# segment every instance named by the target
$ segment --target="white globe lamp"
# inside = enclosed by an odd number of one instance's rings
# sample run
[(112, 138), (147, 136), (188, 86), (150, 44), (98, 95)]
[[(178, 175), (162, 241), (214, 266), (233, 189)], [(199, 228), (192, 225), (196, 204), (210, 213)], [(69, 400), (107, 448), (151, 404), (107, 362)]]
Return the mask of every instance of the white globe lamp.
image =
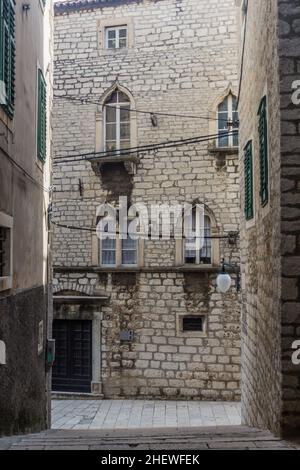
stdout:
[(217, 284), (218, 288), (221, 293), (227, 293), (231, 287), (231, 283), (232, 281), (230, 275), (226, 273), (222, 273), (218, 275), (217, 280)]
[(232, 280), (229, 274), (227, 272), (226, 274), (225, 261), (223, 258), (222, 263), (222, 272), (218, 275), (217, 280), (217, 286), (220, 292), (223, 293), (227, 293), (231, 287)]

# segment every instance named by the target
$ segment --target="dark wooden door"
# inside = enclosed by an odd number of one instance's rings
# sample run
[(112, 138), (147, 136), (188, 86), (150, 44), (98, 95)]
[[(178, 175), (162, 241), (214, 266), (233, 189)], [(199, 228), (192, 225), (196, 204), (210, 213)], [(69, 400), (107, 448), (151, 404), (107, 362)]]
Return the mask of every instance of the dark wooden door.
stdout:
[(53, 336), (56, 341), (56, 358), (53, 369), (52, 380), (52, 387), (53, 391), (91, 393), (92, 369), (92, 321), (55, 320), (53, 326)]

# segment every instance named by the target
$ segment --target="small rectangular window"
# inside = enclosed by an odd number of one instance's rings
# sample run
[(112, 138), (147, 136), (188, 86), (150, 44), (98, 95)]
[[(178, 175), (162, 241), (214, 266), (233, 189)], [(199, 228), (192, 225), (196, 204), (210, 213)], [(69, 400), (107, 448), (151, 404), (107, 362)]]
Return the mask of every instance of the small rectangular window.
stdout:
[(267, 101), (266, 96), (261, 101), (258, 113), (259, 119), (258, 131), (259, 135), (259, 142), (260, 164), (260, 193), (261, 203), (263, 207), (268, 203), (269, 197), (268, 178), (269, 180), (268, 157), (268, 134), (267, 111)]
[(106, 28), (106, 48), (109, 49), (120, 49), (127, 48), (128, 46), (128, 33), (127, 26), (120, 26), (116, 27), (112, 27)]
[(193, 316), (186, 316), (182, 317), (182, 331), (185, 332), (191, 331), (192, 332), (202, 332), (203, 330), (204, 318), (205, 317), (201, 316), (191, 315)]
[(253, 188), (253, 160), (252, 141), (249, 141), (246, 146), (244, 150), (244, 169), (245, 191), (245, 217), (247, 221), (253, 218), (254, 214)]

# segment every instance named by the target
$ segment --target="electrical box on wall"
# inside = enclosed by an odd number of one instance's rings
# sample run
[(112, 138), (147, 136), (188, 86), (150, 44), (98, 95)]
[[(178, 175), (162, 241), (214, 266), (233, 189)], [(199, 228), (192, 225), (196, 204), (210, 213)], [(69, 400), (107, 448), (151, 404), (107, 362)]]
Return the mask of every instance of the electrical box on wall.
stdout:
[(124, 342), (133, 342), (134, 340), (134, 331), (130, 330), (122, 330), (120, 334), (120, 340)]

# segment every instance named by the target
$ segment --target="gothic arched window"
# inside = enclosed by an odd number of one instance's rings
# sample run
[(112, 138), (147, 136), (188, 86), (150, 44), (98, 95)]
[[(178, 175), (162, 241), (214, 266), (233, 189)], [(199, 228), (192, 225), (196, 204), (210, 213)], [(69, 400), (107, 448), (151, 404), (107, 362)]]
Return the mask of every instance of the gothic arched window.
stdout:
[(104, 128), (105, 151), (116, 151), (130, 148), (131, 141), (130, 118), (130, 99), (125, 93), (117, 89), (107, 98), (104, 104), (105, 115)]
[[(221, 148), (234, 147), (238, 147), (239, 143), (238, 128), (238, 119), (237, 102), (237, 98), (230, 92), (218, 106), (218, 132), (219, 136), (218, 141), (218, 147)], [(232, 135), (227, 135), (229, 131)], [(234, 135), (231, 132), (236, 131)], [(228, 126), (231, 121), (232, 125)]]

